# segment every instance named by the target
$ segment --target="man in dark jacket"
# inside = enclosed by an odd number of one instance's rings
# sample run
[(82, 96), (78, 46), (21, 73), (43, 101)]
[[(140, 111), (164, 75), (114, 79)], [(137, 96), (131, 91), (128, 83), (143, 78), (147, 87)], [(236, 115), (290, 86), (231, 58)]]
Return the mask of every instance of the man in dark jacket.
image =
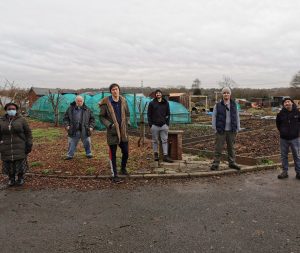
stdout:
[(280, 135), (280, 145), (282, 166), (283, 170), (281, 174), (278, 175), (278, 179), (288, 178), (288, 157), (289, 149), (290, 147), (292, 152), (296, 173), (296, 178), (300, 180), (300, 140), (299, 136), (300, 126), (300, 113), (297, 108), (293, 101), (290, 97), (285, 97), (282, 102), (283, 107), (281, 111), (277, 114), (276, 121), (276, 126), (279, 131)]
[(148, 117), (148, 123), (151, 131), (154, 154), (154, 160), (159, 162), (158, 148), (159, 138), (161, 139), (163, 152), (163, 161), (165, 162), (172, 163), (173, 161), (168, 155), (168, 134), (170, 118), (170, 109), (168, 101), (163, 98), (161, 90), (155, 90), (155, 98), (149, 103), (147, 115)]
[(80, 139), (84, 146), (87, 158), (92, 158), (91, 145), (91, 140), (90, 136), (95, 126), (95, 119), (91, 110), (84, 104), (84, 100), (82, 96), (77, 96), (74, 102), (71, 103), (64, 116), (63, 122), (68, 133), (68, 141), (69, 145), (66, 159), (68, 160), (72, 159), (76, 150), (77, 145)]
[(223, 147), (226, 140), (227, 147), (229, 167), (233, 169), (240, 170), (240, 167), (236, 164), (235, 159), (235, 153), (234, 146), (237, 133), (240, 129), (240, 122), (239, 115), (236, 104), (231, 98), (231, 89), (225, 86), (222, 90), (222, 100), (216, 104), (213, 111), (212, 120), (212, 128), (216, 131), (215, 150), (215, 157), (212, 165), (210, 170), (218, 170), (221, 158)]
[(118, 84), (112, 83), (109, 88), (111, 96), (103, 98), (99, 103), (100, 109), (100, 120), (107, 129), (107, 142), (109, 146), (110, 166), (111, 164), (112, 178), (113, 182), (117, 183), (122, 182), (118, 176), (116, 161), (116, 156), (117, 146), (119, 146), (121, 150), (122, 154), (121, 169), (121, 174), (128, 175), (126, 168), (128, 157), (128, 127), (130, 124), (130, 114), (128, 106), (125, 98), (120, 95), (120, 88)]

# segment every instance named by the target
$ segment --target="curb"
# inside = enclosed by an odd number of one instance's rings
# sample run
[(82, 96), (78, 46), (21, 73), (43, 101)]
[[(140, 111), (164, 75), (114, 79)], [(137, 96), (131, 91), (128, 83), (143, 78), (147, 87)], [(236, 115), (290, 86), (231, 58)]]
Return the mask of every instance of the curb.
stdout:
[[(120, 175), (119, 178), (134, 179), (156, 179), (160, 178), (169, 179), (192, 178), (207, 177), (211, 177), (223, 175), (239, 174), (257, 171), (277, 169), (282, 164), (278, 163), (277, 164), (267, 165), (245, 166), (239, 171), (233, 169), (229, 169), (217, 171), (197, 172), (185, 173), (179, 172), (181, 173), (161, 174), (133, 174), (128, 176)], [(111, 175), (103, 175), (87, 176), (83, 175), (79, 176), (57, 175), (45, 175), (38, 173), (26, 173), (26, 177), (36, 177), (34, 176), (41, 177), (53, 178), (66, 179), (83, 179), (87, 180), (92, 179), (111, 179)]]

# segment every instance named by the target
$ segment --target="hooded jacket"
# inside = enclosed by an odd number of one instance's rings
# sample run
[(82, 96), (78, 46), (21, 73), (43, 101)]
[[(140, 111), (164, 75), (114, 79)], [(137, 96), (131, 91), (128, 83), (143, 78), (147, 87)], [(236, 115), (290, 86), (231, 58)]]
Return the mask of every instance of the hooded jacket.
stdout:
[[(95, 119), (91, 110), (83, 103), (82, 108), (81, 106), (82, 111), (81, 122), (82, 133), (87, 135), (85, 136), (89, 136), (91, 135), (90, 128), (94, 129), (95, 125)], [(73, 117), (73, 111), (74, 111), (76, 107), (76, 103), (75, 101), (71, 103), (64, 116), (63, 123), (65, 127), (70, 126), (70, 127), (68, 131), (68, 136), (73, 138), (76, 134), (76, 123)]]
[(17, 114), (11, 121), (6, 113), (0, 120), (0, 130), (2, 142), (0, 145), (1, 159), (3, 161), (14, 161), (18, 160), (25, 159), (27, 154), (31, 151), (32, 145), (32, 133), (30, 128), (26, 120), (22, 117)]
[(295, 104), (293, 103), (292, 107), (292, 111), (288, 111), (284, 106), (282, 109), (277, 115), (276, 120), (276, 126), (280, 133), (280, 138), (288, 140), (291, 140), (299, 137), (300, 125), (300, 113), (297, 108)]
[(99, 103), (100, 110), (100, 114), (99, 117), (102, 124), (106, 127), (107, 131), (107, 141), (108, 145), (116, 145), (120, 143), (121, 142), (128, 142), (128, 125), (130, 125), (130, 114), (128, 106), (125, 98), (121, 96), (119, 98), (121, 102), (121, 127), (119, 124), (116, 117), (115, 112), (109, 98), (111, 97), (106, 97), (102, 99)]

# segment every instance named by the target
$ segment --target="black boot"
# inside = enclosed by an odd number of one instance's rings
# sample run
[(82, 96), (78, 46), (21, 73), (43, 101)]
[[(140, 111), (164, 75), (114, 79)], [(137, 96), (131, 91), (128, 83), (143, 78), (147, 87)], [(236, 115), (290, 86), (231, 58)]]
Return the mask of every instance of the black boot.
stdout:
[(23, 173), (19, 173), (18, 176), (16, 183), (18, 186), (22, 186), (24, 183), (24, 178)]
[(278, 179), (283, 179), (288, 178), (288, 172), (284, 170), (283, 172), (282, 170), (282, 173), (278, 175)]
[(210, 168), (210, 170), (215, 171), (215, 170), (219, 170), (219, 165), (215, 164), (212, 164)]
[(9, 177), (8, 186), (14, 186), (16, 184), (15, 179), (15, 174), (9, 174)]
[(129, 175), (128, 170), (127, 172), (126, 168), (121, 168), (120, 174), (121, 173), (123, 175)]
[(173, 163), (174, 162), (171, 158), (166, 155), (164, 155), (163, 160), (165, 162), (169, 163)]
[(123, 182), (122, 179), (121, 180), (118, 176), (114, 176), (112, 179), (112, 182), (118, 184)]
[(155, 152), (154, 155), (154, 161), (159, 161), (159, 156), (157, 152)]
[(237, 170), (241, 170), (240, 166), (235, 163), (231, 163), (230, 165), (229, 163), (229, 168), (231, 168)]

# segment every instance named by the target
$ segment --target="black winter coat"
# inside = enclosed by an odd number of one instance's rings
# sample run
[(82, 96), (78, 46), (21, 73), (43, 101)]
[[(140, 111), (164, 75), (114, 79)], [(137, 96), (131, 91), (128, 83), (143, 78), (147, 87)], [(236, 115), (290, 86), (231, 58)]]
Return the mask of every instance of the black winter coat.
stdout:
[[(92, 135), (91, 134), (90, 128), (94, 129), (95, 127), (95, 119), (91, 110), (84, 104), (83, 103), (82, 109), (82, 113), (81, 122), (82, 132), (83, 132), (88, 136)], [(64, 116), (63, 123), (66, 127), (69, 126), (68, 135), (70, 137), (74, 137), (76, 134), (76, 123), (74, 119), (73, 118), (73, 111), (76, 107), (76, 103), (72, 102), (66, 112)]]
[(14, 161), (18, 160), (25, 159), (27, 154), (31, 151), (32, 145), (32, 133), (30, 128), (26, 120), (22, 117), (18, 115), (13, 118), (9, 121), (9, 117), (6, 115), (0, 119), (0, 130), (2, 142), (0, 145), (1, 159), (3, 161)]
[(282, 108), (282, 110), (277, 114), (276, 121), (276, 126), (280, 133), (280, 138), (288, 140), (291, 140), (296, 138), (299, 137), (300, 125), (300, 113), (297, 108), (295, 104), (293, 104), (293, 108), (292, 111), (288, 111), (286, 108)]

